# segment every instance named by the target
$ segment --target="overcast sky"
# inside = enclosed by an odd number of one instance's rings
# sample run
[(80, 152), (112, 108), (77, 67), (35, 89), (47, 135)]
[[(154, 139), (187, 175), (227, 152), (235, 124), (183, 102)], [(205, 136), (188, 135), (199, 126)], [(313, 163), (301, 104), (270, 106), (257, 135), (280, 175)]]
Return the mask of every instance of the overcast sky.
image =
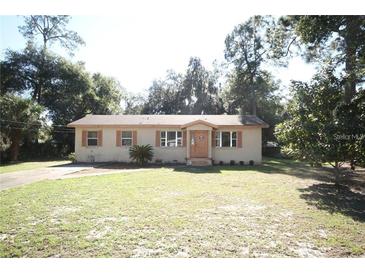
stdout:
[[(190, 56), (196, 56), (201, 58), (204, 65), (209, 68), (214, 60), (224, 61), (224, 42), (226, 35), (232, 31), (234, 26), (247, 20), (252, 14), (244, 14), (244, 1), (233, 8), (223, 3), (210, 5), (208, 10), (206, 4), (184, 5), (183, 2), (171, 4), (165, 1), (163, 6), (157, 3), (151, 4), (144, 2), (143, 10), (134, 1), (120, 11), (120, 15), (102, 16), (72, 16), (69, 28), (78, 32), (87, 44), (75, 52), (74, 61), (79, 60), (84, 61), (88, 70), (92, 72), (100, 72), (106, 75), (114, 77), (130, 92), (142, 92), (148, 88), (154, 79), (164, 77), (168, 68), (181, 72), (185, 70)], [(23, 18), (19, 16), (0, 16), (0, 22), (1, 34), (0, 47), (2, 54), (6, 48), (21, 49), (25, 46), (25, 41), (16, 28), (23, 23)], [(287, 69), (274, 69), (275, 76), (282, 81), (283, 85), (287, 85), (291, 79), (300, 80), (309, 80), (314, 71), (312, 67), (304, 63), (300, 58), (295, 58)], [(54, 51), (66, 55), (56, 47), (52, 47)]]

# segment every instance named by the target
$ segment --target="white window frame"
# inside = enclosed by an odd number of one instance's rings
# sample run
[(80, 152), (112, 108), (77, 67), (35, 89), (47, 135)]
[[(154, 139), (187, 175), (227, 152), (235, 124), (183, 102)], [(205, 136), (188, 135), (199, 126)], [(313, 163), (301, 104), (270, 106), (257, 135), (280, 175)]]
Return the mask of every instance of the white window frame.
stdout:
[[(168, 148), (175, 147), (182, 147), (183, 145), (183, 136), (182, 131), (178, 131), (164, 130), (166, 131), (160, 131), (160, 147), (170, 147)], [(168, 134), (167, 133), (169, 132), (175, 132), (175, 146), (168, 146), (168, 142), (167, 138)], [(178, 132), (182, 133), (181, 134), (181, 137), (178, 137)], [(165, 136), (166, 137), (162, 137), (162, 133), (164, 132)], [(164, 139), (165, 145), (162, 145), (162, 142)], [(179, 142), (180, 139), (180, 144)]]
[[(87, 144), (88, 148), (90, 146), (98, 146), (98, 131), (93, 130), (89, 130), (88, 132), (87, 130)], [(94, 145), (89, 145), (89, 140), (96, 140), (96, 144)], [(91, 132), (95, 132), (96, 133), (96, 137), (89, 137), (89, 133)]]
[[(221, 131), (217, 131), (215, 134), (215, 147), (220, 147), (222, 146), (222, 140)], [(219, 141), (219, 145), (217, 146), (217, 140)]]
[[(230, 147), (236, 147), (237, 147), (237, 132), (235, 131), (231, 131), (230, 134)], [(234, 146), (233, 145), (233, 140), (235, 140), (236, 145)], [(235, 133), (236, 137), (234, 138), (233, 137), (233, 133)]]
[[(229, 132), (230, 134), (230, 146), (228, 147), (233, 148), (237, 147), (237, 131), (218, 131), (218, 138), (216, 133), (215, 140), (215, 146), (221, 148), (226, 148), (222, 146), (222, 132)], [(232, 146), (232, 140), (235, 140), (236, 141), (236, 145), (234, 146)], [(233, 133), (236, 133), (236, 137), (234, 139), (233, 137)], [(219, 140), (219, 146), (217, 146), (217, 140)]]
[[(122, 147), (126, 147), (133, 146), (133, 131), (129, 130), (124, 130), (126, 131), (122, 131), (121, 134), (121, 145)], [(123, 140), (131, 140), (131, 145), (123, 145)], [(129, 132), (131, 133), (131, 137), (123, 137), (123, 132)]]

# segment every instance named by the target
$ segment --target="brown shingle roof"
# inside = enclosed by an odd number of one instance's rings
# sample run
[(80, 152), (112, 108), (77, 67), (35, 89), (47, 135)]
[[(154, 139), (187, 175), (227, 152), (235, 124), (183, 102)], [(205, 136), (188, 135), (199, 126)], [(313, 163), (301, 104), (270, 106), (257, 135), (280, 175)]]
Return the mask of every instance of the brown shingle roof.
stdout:
[(268, 125), (262, 120), (256, 116), (252, 115), (88, 115), (67, 125), (68, 127), (85, 126), (95, 126), (106, 125), (127, 126), (132, 125), (136, 126), (142, 125), (146, 126), (150, 125), (173, 126), (182, 126), (197, 120), (201, 120), (219, 126), (235, 126), (239, 125), (268, 127)]

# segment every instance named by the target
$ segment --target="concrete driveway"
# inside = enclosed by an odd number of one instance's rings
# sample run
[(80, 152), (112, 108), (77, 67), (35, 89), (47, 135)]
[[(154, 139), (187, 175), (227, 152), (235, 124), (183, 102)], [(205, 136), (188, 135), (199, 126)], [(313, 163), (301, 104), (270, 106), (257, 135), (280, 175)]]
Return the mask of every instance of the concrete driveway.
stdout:
[(36, 169), (13, 172), (2, 174), (0, 174), (0, 190), (6, 189), (42, 180), (51, 179), (57, 179), (61, 178), (65, 175), (80, 171), (93, 168), (97, 165), (83, 164), (67, 164), (65, 165), (57, 166), (41, 168)]

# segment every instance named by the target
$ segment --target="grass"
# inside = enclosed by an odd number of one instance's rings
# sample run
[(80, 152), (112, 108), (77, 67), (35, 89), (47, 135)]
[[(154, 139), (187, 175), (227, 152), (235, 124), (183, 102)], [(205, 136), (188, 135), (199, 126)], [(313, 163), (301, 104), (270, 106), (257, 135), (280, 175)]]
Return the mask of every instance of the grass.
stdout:
[(39, 168), (47, 167), (65, 164), (70, 163), (70, 161), (64, 160), (58, 160), (56, 161), (38, 161), (20, 162), (9, 164), (1, 164), (0, 167), (0, 174), (19, 171), (36, 169)]
[(199, 168), (176, 167), (64, 180), (43, 181), (0, 192), (0, 257), (6, 257), (356, 257), (365, 255), (365, 197), (346, 188), (337, 188), (330, 182), (327, 169), (311, 168), (301, 163), (284, 160), (268, 160), (264, 165), (256, 167), (225, 166), (221, 167)]

